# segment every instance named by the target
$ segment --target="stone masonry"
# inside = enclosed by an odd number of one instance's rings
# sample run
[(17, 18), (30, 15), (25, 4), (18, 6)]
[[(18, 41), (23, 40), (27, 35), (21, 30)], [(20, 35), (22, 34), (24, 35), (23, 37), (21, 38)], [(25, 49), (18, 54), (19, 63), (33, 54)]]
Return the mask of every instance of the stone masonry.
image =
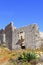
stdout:
[(1, 44), (5, 43), (8, 48), (12, 50), (12, 49), (16, 49), (14, 50), (19, 49), (28, 49), (26, 48), (32, 49), (36, 49), (40, 47), (41, 45), (40, 36), (39, 32), (40, 34), (39, 29), (37, 24), (33, 24), (19, 28), (15, 28), (13, 25), (13, 23), (11, 23), (7, 25), (4, 30), (2, 30), (4, 29), (0, 30), (0, 44)]

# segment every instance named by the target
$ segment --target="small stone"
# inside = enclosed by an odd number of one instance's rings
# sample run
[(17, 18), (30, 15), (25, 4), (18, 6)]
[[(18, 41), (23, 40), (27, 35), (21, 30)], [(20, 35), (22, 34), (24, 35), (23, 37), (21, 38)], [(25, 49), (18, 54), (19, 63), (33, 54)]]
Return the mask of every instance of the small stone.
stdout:
[(43, 65), (41, 63), (37, 63), (39, 64), (35, 64), (38, 65)]

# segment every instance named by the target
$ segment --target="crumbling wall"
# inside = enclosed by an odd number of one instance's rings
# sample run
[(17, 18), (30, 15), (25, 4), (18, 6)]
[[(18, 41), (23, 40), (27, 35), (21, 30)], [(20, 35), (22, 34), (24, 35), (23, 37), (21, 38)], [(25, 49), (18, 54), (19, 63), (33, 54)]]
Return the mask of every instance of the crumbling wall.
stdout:
[(39, 41), (37, 44), (37, 40), (39, 36), (39, 30), (37, 25), (36, 24), (32, 24), (32, 25), (27, 26), (19, 28), (19, 29), (14, 30), (13, 37), (13, 42), (12, 46), (13, 44), (12, 48), (15, 49), (17, 49), (15, 48), (20, 49), (21, 48), (19, 44), (18, 43), (18, 48), (17, 47), (17, 43), (19, 39), (19, 33), (21, 32), (25, 32), (24, 40), (24, 44), (26, 48), (35, 49), (39, 47)]
[(1, 29), (0, 32), (0, 44), (2, 44), (6, 42), (5, 37), (5, 30)]
[(10, 49), (12, 49), (12, 26), (13, 26), (11, 22), (10, 24), (5, 27), (5, 29), (6, 41), (7, 47)]
[(12, 50), (13, 49), (19, 49), (23, 48), (22, 46), (24, 46), (24, 48), (27, 48), (25, 49), (29, 48), (32, 49), (36, 49), (40, 47), (40, 43), (41, 44), (39, 40), (40, 40), (40, 37), (38, 25), (34, 24), (33, 24), (19, 28), (15, 28), (11, 22), (10, 24), (8, 24), (5, 28), (5, 30), (0, 30), (0, 43), (1, 43), (5, 42), (7, 47)]

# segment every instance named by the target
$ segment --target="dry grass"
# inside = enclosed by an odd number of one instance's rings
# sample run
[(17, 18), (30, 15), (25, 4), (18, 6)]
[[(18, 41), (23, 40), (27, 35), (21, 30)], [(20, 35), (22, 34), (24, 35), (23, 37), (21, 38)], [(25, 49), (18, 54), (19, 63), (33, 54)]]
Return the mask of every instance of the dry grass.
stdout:
[[(11, 59), (16, 59), (21, 53), (26, 52), (26, 53), (32, 51), (38, 54), (39, 54), (43, 53), (43, 51), (38, 49), (34, 50), (27, 49), (23, 50), (14, 50), (10, 51), (8, 48), (0, 47), (0, 64), (8, 61)], [(23, 63), (23, 65), (24, 65), (24, 64)]]

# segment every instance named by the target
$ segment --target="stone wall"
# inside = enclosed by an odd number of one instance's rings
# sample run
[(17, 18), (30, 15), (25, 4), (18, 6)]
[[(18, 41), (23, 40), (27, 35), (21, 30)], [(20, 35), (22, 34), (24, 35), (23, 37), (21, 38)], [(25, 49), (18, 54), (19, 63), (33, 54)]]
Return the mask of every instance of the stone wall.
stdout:
[(6, 42), (5, 37), (5, 30), (1, 29), (0, 32), (0, 44), (3, 43), (5, 43)]
[(6, 46), (10, 49), (12, 49), (12, 23), (11, 23), (5, 27), (5, 31), (6, 39)]
[[(15, 28), (13, 25), (13, 23), (8, 24), (5, 28), (5, 30), (0, 30), (0, 43), (1, 43), (5, 42), (7, 47), (10, 49), (21, 49), (22, 47), (27, 48), (34, 49), (39, 48), (41, 44), (41, 41), (39, 41), (40, 39), (39, 29), (37, 24), (33, 24), (19, 28)], [(26, 47), (24, 47), (24, 46), (25, 46)]]
[(25, 37), (24, 35), (25, 39), (24, 37), (24, 43), (26, 48), (34, 49), (38, 47), (38, 45), (36, 44), (38, 44), (36, 40), (38, 39), (39, 35), (39, 30), (37, 25), (36, 24), (32, 24), (32, 25), (27, 26), (19, 28), (19, 29), (14, 30), (13, 37), (13, 42), (12, 46), (13, 44), (12, 48), (15, 49), (17, 49), (17, 47), (20, 49), (20, 45), (19, 44), (17, 45), (15, 44), (18, 42), (19, 38), (19, 33), (21, 32), (25, 32)]

